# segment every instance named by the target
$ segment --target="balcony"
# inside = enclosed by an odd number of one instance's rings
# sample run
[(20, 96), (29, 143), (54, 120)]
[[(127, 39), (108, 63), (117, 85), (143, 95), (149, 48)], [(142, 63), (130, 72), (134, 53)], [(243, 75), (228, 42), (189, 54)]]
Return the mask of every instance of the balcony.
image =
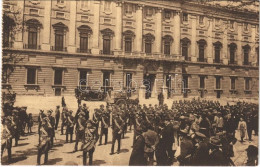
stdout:
[(77, 48), (77, 53), (91, 53), (91, 49), (83, 49)]
[(14, 42), (3, 42), (3, 48), (13, 48), (13, 46)]
[(51, 46), (51, 51), (60, 51), (67, 52), (67, 47), (59, 47)]
[(213, 62), (214, 63), (218, 63), (223, 64), (223, 60), (218, 60), (214, 59)]
[(228, 64), (231, 65), (237, 65), (237, 61), (229, 61)]
[(103, 50), (100, 50), (100, 54), (109, 55), (114, 55), (114, 51), (108, 51), (104, 52)]
[(24, 44), (24, 48), (23, 46), (24, 49), (28, 49), (41, 50), (41, 45), (34, 45), (28, 44)]
[(197, 62), (207, 62), (207, 58), (197, 58)]

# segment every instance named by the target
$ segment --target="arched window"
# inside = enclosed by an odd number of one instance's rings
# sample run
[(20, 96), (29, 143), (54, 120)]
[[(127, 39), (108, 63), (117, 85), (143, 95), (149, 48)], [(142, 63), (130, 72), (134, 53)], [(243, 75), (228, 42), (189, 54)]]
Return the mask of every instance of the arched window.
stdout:
[(230, 57), (229, 64), (236, 64), (235, 59), (235, 55), (237, 47), (238, 46), (234, 43), (231, 43), (229, 46), (229, 51)]
[(135, 35), (134, 32), (133, 32), (129, 30), (125, 31), (123, 34), (124, 38), (124, 42), (125, 46), (124, 44), (125, 52), (127, 53), (131, 53), (132, 51), (132, 42)]
[(112, 37), (114, 34), (114, 32), (110, 29), (107, 28), (107, 29), (102, 30), (101, 32), (103, 36), (103, 54), (108, 54), (106, 55), (111, 54), (112, 54), (111, 49), (111, 43)]
[(145, 51), (146, 54), (151, 54), (152, 52), (152, 44), (155, 38), (152, 34), (148, 33), (149, 34), (144, 35)]
[(214, 45), (214, 50), (215, 54), (214, 63), (221, 63), (220, 59), (221, 55), (222, 42), (221, 44), (218, 40), (218, 42), (216, 42), (212, 45)]
[(173, 41), (173, 39), (170, 35), (166, 35), (162, 38), (163, 40), (163, 51), (165, 55), (170, 55), (171, 53), (171, 45)]
[(249, 65), (249, 55), (250, 47), (247, 43), (247, 45), (243, 46), (244, 58), (244, 63), (242, 64), (246, 65)]
[(89, 37), (91, 33), (92, 35), (92, 30), (89, 26), (85, 25), (81, 25), (83, 26), (78, 27), (80, 38), (80, 49), (79, 47), (78, 52), (85, 53), (89, 53)]
[(205, 58), (205, 47), (207, 43), (206, 42), (204, 39), (200, 39), (202, 40), (197, 41), (199, 49), (199, 56), (198, 61), (201, 62), (205, 62), (206, 61)]
[(181, 41), (181, 45), (182, 49), (181, 47), (182, 55), (185, 59), (187, 62), (189, 58), (188, 57), (188, 50), (190, 42), (191, 41), (187, 38), (183, 38)]
[(68, 28), (67, 26), (60, 22), (58, 23), (53, 25), (53, 26), (55, 33), (55, 45), (54, 50), (57, 51), (66, 51), (65, 42), (65, 37), (66, 31)]

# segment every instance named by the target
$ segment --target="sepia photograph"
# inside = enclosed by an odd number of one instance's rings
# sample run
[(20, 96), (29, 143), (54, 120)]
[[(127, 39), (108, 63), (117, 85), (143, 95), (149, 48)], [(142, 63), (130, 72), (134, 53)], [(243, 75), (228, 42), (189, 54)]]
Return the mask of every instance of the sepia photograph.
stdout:
[(24, 165), (37, 166), (41, 165), (70, 166), (258, 166), (259, 97), (259, 0), (2, 0), (0, 13), (2, 14), (1, 75), (1, 165)]

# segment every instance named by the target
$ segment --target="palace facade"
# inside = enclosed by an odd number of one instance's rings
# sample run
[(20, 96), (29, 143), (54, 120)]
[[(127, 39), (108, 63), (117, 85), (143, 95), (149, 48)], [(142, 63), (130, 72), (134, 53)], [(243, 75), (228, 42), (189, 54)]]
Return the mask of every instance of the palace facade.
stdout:
[(131, 98), (154, 99), (161, 92), (169, 99), (181, 99), (197, 97), (212, 99), (237, 100), (258, 99), (258, 90), (259, 74), (258, 70), (259, 60), (259, 12), (225, 7), (213, 4), (179, 0), (137, 1), (101, 1), (81, 0), (75, 1), (53, 0), (45, 1), (35, 0), (3, 1), (3, 12), (10, 13), (19, 11), (22, 21), (22, 25), (19, 31), (14, 35), (10, 31), (15, 26), (16, 18), (8, 17), (4, 18), (3, 31), (3, 57), (13, 56), (12, 61), (3, 61), (2, 88), (12, 90), (19, 96), (24, 98), (31, 97), (75, 96), (74, 89), (81, 87), (93, 90), (101, 89), (103, 92), (110, 88), (113, 92), (132, 89)]

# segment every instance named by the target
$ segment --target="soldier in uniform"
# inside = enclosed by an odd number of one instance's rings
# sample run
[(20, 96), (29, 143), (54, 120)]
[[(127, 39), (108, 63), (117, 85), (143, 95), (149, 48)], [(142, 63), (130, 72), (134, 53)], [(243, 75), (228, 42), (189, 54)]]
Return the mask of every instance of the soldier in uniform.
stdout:
[(60, 116), (60, 108), (59, 104), (56, 108), (55, 113), (55, 130), (57, 130), (59, 122)]
[(31, 129), (33, 125), (33, 120), (32, 115), (33, 114), (29, 113), (27, 123), (28, 133), (32, 133), (32, 130)]
[(14, 132), (14, 136), (13, 136), (15, 139), (15, 146), (18, 146), (18, 141), (20, 137), (21, 133), (22, 127), (20, 123), (18, 115), (18, 111), (17, 110), (13, 110), (12, 115), (12, 124), (14, 125), (13, 128)]
[(64, 107), (61, 114), (61, 135), (65, 134), (63, 133), (64, 131), (64, 126), (66, 126), (65, 123), (67, 119), (68, 111), (66, 107)]
[(98, 135), (98, 131), (100, 118), (100, 110), (99, 109), (95, 109), (94, 112), (92, 122), (93, 120), (94, 126), (96, 127), (96, 131), (95, 129), (97, 135)]
[(65, 124), (66, 122), (66, 143), (68, 143), (68, 137), (70, 134), (70, 143), (72, 143), (73, 136), (74, 122), (74, 117), (72, 116), (72, 112), (73, 112), (71, 109), (68, 113), (68, 114)]
[(86, 166), (87, 158), (87, 154), (88, 152), (89, 161), (89, 165), (92, 165), (93, 158), (93, 154), (95, 150), (95, 146), (98, 139), (98, 137), (96, 131), (95, 126), (92, 121), (88, 120), (86, 124), (86, 128), (84, 130), (84, 137), (83, 144), (81, 149), (83, 150), (83, 165)]
[(82, 110), (78, 115), (77, 119), (75, 119), (76, 129), (75, 127), (76, 141), (74, 149), (74, 151), (75, 153), (78, 149), (78, 143), (80, 140), (83, 141), (85, 125), (86, 125), (86, 121), (87, 121), (85, 117), (85, 114)]
[(114, 154), (114, 146), (117, 139), (118, 143), (117, 154), (121, 153), (120, 152), (121, 141), (121, 137), (123, 130), (124, 125), (122, 120), (120, 118), (120, 113), (117, 111), (113, 114), (112, 119), (112, 144), (111, 151), (110, 155)]
[(40, 143), (40, 131), (42, 124), (42, 122), (43, 118), (47, 115), (44, 114), (44, 110), (40, 110), (38, 118), (38, 128), (39, 140)]
[(85, 119), (88, 120), (89, 120), (89, 112), (87, 107), (85, 103), (84, 102), (82, 109), (85, 114)]
[(52, 128), (52, 126), (49, 121), (47, 117), (46, 117), (42, 119), (42, 125), (40, 129), (40, 141), (38, 147), (37, 164), (38, 165), (40, 165), (41, 155), (45, 153), (44, 164), (46, 164), (48, 160), (48, 151), (50, 150), (51, 146), (51, 135), (48, 133), (50, 128)]
[(2, 129), (1, 146), (1, 160), (5, 149), (7, 149), (8, 157), (8, 162), (10, 162), (12, 157), (11, 153), (12, 143), (12, 127), (11, 129), (12, 124), (11, 117), (7, 116), (9, 117), (4, 117), (4, 119), (2, 121)]
[(50, 136), (51, 146), (52, 148), (53, 144), (55, 135), (55, 118), (51, 115), (53, 111), (52, 110), (48, 110), (47, 115), (47, 120), (50, 122), (48, 123), (52, 126), (49, 128), (49, 132), (48, 132)]
[(99, 141), (99, 145), (102, 145), (102, 136), (105, 135), (105, 144), (104, 142), (105, 146), (107, 144), (108, 136), (108, 129), (110, 121), (110, 115), (108, 110), (104, 110), (102, 111), (101, 120), (101, 132)]

